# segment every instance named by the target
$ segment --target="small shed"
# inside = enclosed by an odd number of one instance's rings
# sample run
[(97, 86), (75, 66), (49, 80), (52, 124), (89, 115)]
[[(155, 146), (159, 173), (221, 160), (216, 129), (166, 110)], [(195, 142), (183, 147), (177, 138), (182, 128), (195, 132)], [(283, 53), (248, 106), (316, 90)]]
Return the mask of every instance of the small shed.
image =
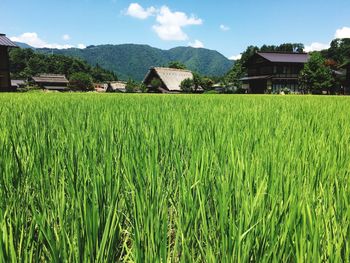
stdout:
[(68, 86), (69, 82), (66, 77), (65, 75), (53, 74), (41, 74), (32, 78), (34, 83), (38, 86), (46, 90), (61, 91), (65, 91), (69, 90)]
[(4, 92), (15, 91), (15, 89), (13, 89), (11, 85), (10, 70), (9, 57), (8, 52), (9, 48), (13, 48), (18, 46), (17, 45), (9, 39), (7, 38), (5, 34), (0, 34), (0, 91)]
[[(158, 67), (152, 67), (148, 72), (143, 81), (143, 83), (147, 86), (150, 91), (163, 93), (176, 92), (181, 92), (181, 88), (180, 86), (182, 81), (186, 79), (193, 79), (193, 75), (191, 71), (187, 70), (170, 68)], [(153, 87), (152, 82), (154, 79), (159, 80), (160, 86), (158, 87)]]

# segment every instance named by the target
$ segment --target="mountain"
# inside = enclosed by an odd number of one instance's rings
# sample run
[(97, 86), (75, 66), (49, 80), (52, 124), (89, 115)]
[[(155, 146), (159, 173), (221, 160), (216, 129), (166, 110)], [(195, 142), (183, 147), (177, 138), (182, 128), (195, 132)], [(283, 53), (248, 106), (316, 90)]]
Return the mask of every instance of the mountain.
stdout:
[(14, 42), (17, 46), (23, 49), (26, 48), (35, 49), (35, 48), (25, 43), (19, 42)]
[(59, 54), (67, 56), (76, 57), (83, 59), (93, 66), (97, 64), (103, 68), (112, 71), (116, 73), (120, 79), (126, 80), (130, 78), (140, 81), (142, 80), (150, 67), (157, 66), (165, 66), (172, 61), (178, 61), (184, 64), (191, 70), (207, 76), (221, 76), (228, 72), (234, 62), (230, 60), (218, 52), (202, 48), (183, 47), (179, 47), (168, 50), (163, 50), (146, 45), (126, 44), (120, 45), (107, 45), (89, 46), (84, 49), (70, 48), (72, 49), (49, 49), (45, 48), (36, 50), (41, 53), (52, 54)]

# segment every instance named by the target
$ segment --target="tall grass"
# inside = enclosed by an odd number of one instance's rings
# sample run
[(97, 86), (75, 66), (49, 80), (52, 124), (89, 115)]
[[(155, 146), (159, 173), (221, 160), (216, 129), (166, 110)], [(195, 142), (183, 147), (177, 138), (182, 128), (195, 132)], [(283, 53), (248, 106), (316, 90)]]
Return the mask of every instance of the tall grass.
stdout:
[(0, 94), (0, 262), (270, 262), (350, 262), (350, 98), (331, 97), (219, 96), (192, 96), (69, 94)]

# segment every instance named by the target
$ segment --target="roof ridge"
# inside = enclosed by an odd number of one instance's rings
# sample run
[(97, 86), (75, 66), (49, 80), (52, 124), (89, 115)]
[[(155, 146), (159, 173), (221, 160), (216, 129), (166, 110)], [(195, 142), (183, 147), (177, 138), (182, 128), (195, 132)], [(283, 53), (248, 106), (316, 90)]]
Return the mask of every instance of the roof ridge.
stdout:
[(264, 54), (262, 53), (269, 54), (279, 54), (284, 55), (282, 54), (291, 55), (306, 55), (309, 53), (305, 52), (286, 52), (280, 51), (282, 52), (276, 51), (261, 51), (260, 53), (260, 51), (256, 53), (260, 54)]
[(57, 74), (45, 73), (41, 73), (37, 75), (37, 77), (44, 76), (65, 76), (65, 74)]
[(161, 69), (175, 71), (191, 72), (192, 72), (191, 70), (187, 69), (181, 69), (166, 67), (153, 67), (150, 69)]
[(6, 36), (6, 34), (1, 33), (0, 36), (0, 46), (12, 47), (16, 47), (14, 48), (18, 47), (13, 41)]

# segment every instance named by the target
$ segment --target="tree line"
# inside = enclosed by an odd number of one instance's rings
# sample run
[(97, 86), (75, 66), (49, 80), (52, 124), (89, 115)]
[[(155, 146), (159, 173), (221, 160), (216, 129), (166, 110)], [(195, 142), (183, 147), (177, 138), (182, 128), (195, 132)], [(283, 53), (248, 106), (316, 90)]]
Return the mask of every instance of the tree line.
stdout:
[[(41, 54), (29, 49), (12, 49), (10, 52), (10, 69), (12, 78), (28, 79), (33, 76), (43, 73), (63, 74), (67, 76), (71, 83), (71, 88), (77, 90), (89, 90), (93, 89), (92, 82), (109, 82), (119, 80), (114, 72), (103, 69), (98, 65), (92, 66), (80, 59), (61, 55), (55, 55)], [(330, 93), (335, 92), (336, 87), (340, 86), (342, 80), (335, 77), (335, 73), (346, 65), (350, 63), (350, 39), (335, 39), (330, 43), (330, 48), (319, 52), (311, 52), (310, 59), (305, 65), (299, 76), (300, 89), (305, 91), (305, 93), (316, 91), (326, 90)], [(201, 89), (208, 92), (214, 89), (214, 84), (218, 82), (223, 89), (222, 92), (230, 93), (234, 92), (239, 93), (243, 92), (241, 78), (247, 74), (247, 70), (246, 65), (249, 59), (257, 52), (281, 52), (300, 53), (304, 52), (304, 45), (300, 43), (287, 43), (280, 45), (248, 46), (246, 50), (241, 54), (241, 58), (235, 62), (232, 68), (222, 77), (203, 76), (193, 71), (193, 79), (186, 79), (181, 84), (181, 88), (183, 92), (195, 92)], [(126, 92), (147, 92), (147, 87), (141, 83), (129, 79), (126, 85)], [(165, 66), (172, 68), (186, 69), (185, 65), (176, 61), (174, 61)], [(150, 84), (154, 87), (158, 87), (162, 84), (156, 79)]]
[(88, 63), (80, 59), (61, 55), (50, 55), (37, 53), (31, 49), (21, 49), (12, 49), (9, 54), (11, 78), (16, 79), (16, 78), (23, 79), (29, 79), (33, 76), (43, 73), (61, 74), (65, 75), (69, 79), (73, 78), (76, 79), (80, 77), (91, 80), (91, 82), (98, 82), (115, 81), (119, 79), (114, 72), (103, 69), (98, 64), (94, 66), (89, 65)]

